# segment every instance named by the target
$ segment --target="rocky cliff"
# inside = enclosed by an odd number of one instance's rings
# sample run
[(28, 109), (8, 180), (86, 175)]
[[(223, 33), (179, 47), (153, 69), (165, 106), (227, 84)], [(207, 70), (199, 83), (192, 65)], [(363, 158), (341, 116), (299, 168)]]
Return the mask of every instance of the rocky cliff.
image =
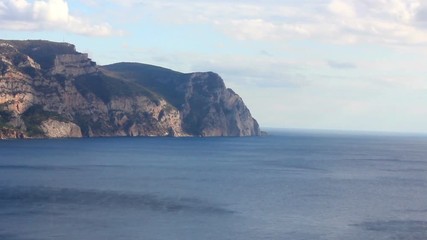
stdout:
[(259, 127), (240, 97), (231, 90), (226, 88), (222, 79), (214, 72), (185, 74), (154, 66), (132, 63), (120, 63), (107, 66), (98, 66), (85, 54), (77, 52), (73, 44), (42, 41), (12, 41), (0, 40), (0, 138), (62, 137), (123, 136), (252, 136), (260, 134)]

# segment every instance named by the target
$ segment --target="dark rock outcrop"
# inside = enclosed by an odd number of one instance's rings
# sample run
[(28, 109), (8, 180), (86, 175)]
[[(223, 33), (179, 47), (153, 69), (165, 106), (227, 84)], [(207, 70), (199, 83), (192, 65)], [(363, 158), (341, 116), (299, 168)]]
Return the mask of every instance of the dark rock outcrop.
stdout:
[(12, 41), (0, 40), (0, 138), (51, 137), (112, 136), (249, 136), (260, 135), (259, 127), (240, 97), (231, 90), (226, 88), (222, 79), (214, 72), (185, 74), (162, 68), (143, 64), (131, 63), (120, 63), (107, 66), (97, 66), (87, 55), (76, 51), (73, 44), (42, 41)]

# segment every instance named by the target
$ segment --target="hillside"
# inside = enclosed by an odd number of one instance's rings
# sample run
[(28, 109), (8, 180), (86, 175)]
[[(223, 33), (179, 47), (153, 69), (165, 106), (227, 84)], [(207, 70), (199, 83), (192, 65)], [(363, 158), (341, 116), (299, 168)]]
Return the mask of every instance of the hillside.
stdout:
[(67, 43), (59, 43), (39, 40), (17, 41), (0, 40), (0, 138), (83, 137), (116, 136), (255, 136), (260, 134), (259, 127), (240, 97), (230, 89), (226, 88), (224, 82), (219, 75), (211, 72), (186, 74), (159, 67), (136, 63), (119, 63), (106, 66), (99, 66), (89, 58), (87, 54), (77, 52), (74, 45)]

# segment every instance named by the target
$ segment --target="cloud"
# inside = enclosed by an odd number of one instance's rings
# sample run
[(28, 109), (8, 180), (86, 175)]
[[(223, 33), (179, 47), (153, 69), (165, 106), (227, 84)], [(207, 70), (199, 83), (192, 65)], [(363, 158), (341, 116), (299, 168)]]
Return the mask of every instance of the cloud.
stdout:
[(426, 89), (427, 91), (427, 83), (423, 77), (415, 76), (381, 76), (374, 80), (380, 85), (396, 89), (409, 89), (415, 91), (420, 91), (425, 92)]
[[(203, 72), (210, 71), (218, 73), (229, 84), (242, 86), (268, 88), (300, 88), (311, 83), (306, 72), (312, 65), (321, 66), (316, 63), (309, 63), (276, 58), (272, 57), (268, 54), (266, 55), (260, 54), (252, 57), (237, 55), (232, 56), (219, 54), (209, 55), (200, 53), (180, 52), (171, 53), (164, 49), (144, 48), (125, 45), (122, 47), (133, 54), (127, 56), (127, 61), (138, 62), (145, 62), (182, 72)], [(110, 51), (109, 54), (118, 55)]]
[(33, 31), (48, 30), (60, 30), (83, 35), (98, 36), (107, 36), (120, 33), (113, 30), (108, 23), (94, 24), (89, 23), (87, 20), (70, 14), (68, 4), (65, 0), (38, 0), (31, 2), (24, 0), (5, 0), (0, 2), (0, 29), (11, 30), (29, 30)]
[[(427, 32), (417, 24), (416, 16), (421, 9), (421, 0), (385, 0), (379, 1), (357, 0), (348, 0), (346, 7), (354, 14), (343, 14), (329, 9), (338, 21), (334, 21), (337, 27), (338, 36), (346, 36), (348, 43), (356, 43), (360, 42), (377, 43), (400, 45), (427, 44)], [(337, 0), (333, 2), (342, 2)]]
[(328, 60), (327, 63), (329, 67), (337, 69), (353, 69), (358, 67), (354, 64), (349, 62), (339, 62), (331, 60)]
[[(195, 2), (187, 0), (168, 1), (126, 0), (124, 5), (130, 6), (140, 13), (150, 14), (156, 18), (174, 24), (209, 24), (228, 35), (241, 40), (255, 40), (259, 41), (267, 40), (285, 41), (291, 39), (312, 39), (341, 44), (374, 43), (397, 45), (427, 44), (427, 34), (426, 23), (427, 7), (423, 0), (383, 0), (379, 1), (363, 0), (332, 0), (328, 1), (318, 0), (297, 2), (293, 1), (222, 1), (204, 0)], [(109, 0), (119, 4), (119, 0)]]
[[(370, 43), (376, 43), (394, 45), (404, 45), (427, 44), (427, 4), (421, 0), (383, 0), (379, 1), (361, 0), (332, 0), (328, 1), (318, 0), (297, 2), (293, 1), (254, 1), (250, 0), (242, 1), (206, 0), (196, 1), (182, 0), (170, 1), (160, 0), (156, 1), (140, 0), (107, 0), (106, 5), (112, 2), (115, 9), (115, 13), (128, 16), (151, 16), (157, 20), (171, 24), (207, 24), (224, 33), (236, 39), (243, 40), (268, 41), (286, 41), (296, 39), (312, 39), (341, 44)], [(84, 18), (71, 14), (66, 0), (2, 0), (0, 4), (0, 28), (12, 30), (61, 30), (84, 35), (106, 36), (122, 33), (114, 30), (108, 23), (94, 24)], [(98, 2), (91, 0), (86, 5), (93, 8)]]
[(415, 15), (415, 19), (416, 21), (421, 27), (426, 28), (427, 26), (427, 3), (425, 3), (421, 5)]
[(334, 0), (328, 5), (328, 9), (332, 12), (338, 15), (340, 15), (346, 17), (355, 17), (356, 15), (354, 8), (351, 4), (351, 1)]
[(309, 82), (305, 73), (307, 66), (301, 63), (288, 61), (281, 59), (274, 59), (267, 56), (265, 57), (250, 58), (241, 56), (228, 57), (218, 56), (217, 57), (206, 60), (206, 58), (199, 58), (191, 67), (191, 71), (213, 71), (218, 73), (228, 82), (233, 84), (263, 88), (299, 88), (309, 84)]

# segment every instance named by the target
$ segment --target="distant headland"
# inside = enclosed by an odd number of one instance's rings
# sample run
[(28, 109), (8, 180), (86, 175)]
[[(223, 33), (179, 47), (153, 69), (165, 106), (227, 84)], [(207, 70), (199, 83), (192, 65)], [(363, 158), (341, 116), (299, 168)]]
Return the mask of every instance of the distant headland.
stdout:
[(223, 80), (218, 74), (211, 72), (182, 73), (160, 67), (138, 63), (120, 63), (104, 66), (99, 66), (89, 58), (87, 54), (77, 52), (74, 45), (40, 40), (17, 41), (13, 40), (0, 40), (0, 138), (48, 138), (126, 136), (257, 136), (262, 134), (258, 124), (240, 97), (232, 90), (226, 87)]

